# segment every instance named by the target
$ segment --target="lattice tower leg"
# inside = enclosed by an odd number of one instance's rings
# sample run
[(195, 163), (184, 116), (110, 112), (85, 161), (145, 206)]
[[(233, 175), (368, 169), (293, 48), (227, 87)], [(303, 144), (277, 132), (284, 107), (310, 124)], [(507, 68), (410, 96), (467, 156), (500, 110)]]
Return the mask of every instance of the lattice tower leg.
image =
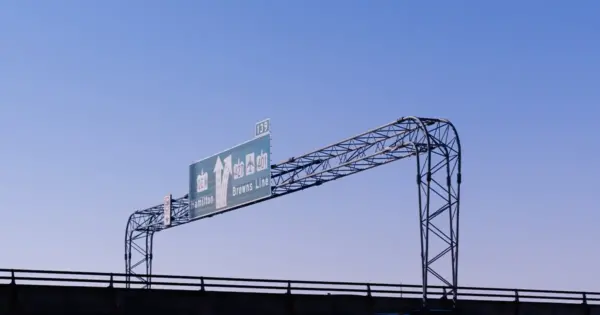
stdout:
[(430, 282), (429, 275), (440, 281), (440, 285), (450, 287), (450, 297), (454, 305), (456, 304), (458, 280), (458, 247), (459, 225), (459, 203), (461, 176), (461, 166), (460, 145), (456, 131), (451, 124), (438, 123), (428, 127), (427, 134), (428, 139), (419, 139), (415, 142), (415, 146), (428, 145), (428, 152), (417, 157), (417, 183), (419, 191), (419, 212), (421, 239), (421, 253), (423, 293), (423, 306), (426, 307)]
[(132, 288), (132, 282), (141, 282), (141, 288), (150, 288), (151, 284), (153, 245), (154, 231), (147, 229), (138, 229), (140, 226), (139, 218), (131, 217), (128, 223), (125, 242), (125, 254), (126, 282), (126, 288)]

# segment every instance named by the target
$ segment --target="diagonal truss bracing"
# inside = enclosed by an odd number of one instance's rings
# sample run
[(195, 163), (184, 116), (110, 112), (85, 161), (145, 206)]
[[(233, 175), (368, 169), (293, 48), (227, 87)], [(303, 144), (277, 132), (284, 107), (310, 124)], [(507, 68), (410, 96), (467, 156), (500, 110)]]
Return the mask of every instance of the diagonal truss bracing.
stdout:
[[(393, 122), (321, 149), (271, 165), (272, 196), (260, 202), (319, 185), (395, 161), (412, 157), (416, 160), (421, 253), (423, 296), (423, 304), (427, 303), (427, 288), (433, 278), (448, 287), (449, 298), (456, 302), (456, 290), (458, 283), (459, 211), (461, 175), (461, 154), (459, 138), (455, 128), (448, 120), (428, 118), (404, 117)], [(125, 262), (128, 279), (134, 277), (146, 283), (145, 287), (149, 288), (151, 283), (153, 248), (153, 238), (155, 233), (167, 228), (171, 228), (194, 221), (188, 218), (188, 199), (186, 195), (180, 198), (172, 200), (172, 213), (171, 226), (167, 227), (163, 225), (163, 204), (146, 209), (135, 211), (128, 219), (125, 238)], [(233, 208), (218, 214), (233, 210)]]

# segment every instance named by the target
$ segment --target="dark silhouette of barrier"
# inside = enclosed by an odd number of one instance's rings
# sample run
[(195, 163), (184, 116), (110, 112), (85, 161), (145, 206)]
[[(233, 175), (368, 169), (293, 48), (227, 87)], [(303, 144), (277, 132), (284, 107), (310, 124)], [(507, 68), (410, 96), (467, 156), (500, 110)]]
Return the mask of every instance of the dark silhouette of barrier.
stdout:
[[(158, 300), (180, 299), (182, 304), (184, 298), (197, 304), (200, 297), (207, 306), (218, 299), (221, 306), (228, 301), (239, 306), (245, 302), (260, 314), (275, 314), (282, 311), (268, 312), (266, 308), (273, 308), (284, 299), (293, 300), (293, 306), (284, 306), (295, 314), (320, 314), (324, 312), (300, 311), (305, 308), (321, 308), (323, 303), (335, 305), (327, 314), (373, 314), (379, 312), (398, 312), (400, 308), (419, 308), (422, 291), (421, 285), (373, 283), (315, 281), (209, 277), (165, 275), (152, 275), (153, 289), (126, 289), (127, 274), (115, 273), (12, 269), (0, 269), (1, 300), (0, 313), (12, 312), (16, 309), (31, 308), (36, 302), (44, 309), (61, 306), (59, 311), (67, 312), (66, 303), (75, 304), (81, 314), (92, 314), (85, 309), (86, 303), (111, 306), (96, 314), (109, 314), (123, 307), (127, 307), (127, 314), (147, 313), (143, 306)], [(473, 287), (460, 287), (458, 291), (458, 310), (465, 309), (461, 314), (474, 314), (477, 309), (482, 308), (481, 314), (528, 314), (532, 311), (523, 312), (523, 308), (542, 307), (549, 309), (566, 309), (562, 314), (600, 315), (600, 292), (589, 292)], [(444, 308), (445, 293), (451, 288), (430, 285), (428, 295), (435, 299), (433, 307)], [(132, 280), (129, 287), (143, 287), (145, 282)], [(218, 311), (212, 310), (202, 314), (231, 314), (228, 310)], [(510, 312), (483, 312), (484, 308), (510, 310)], [(360, 305), (353, 308), (345, 309), (346, 305)], [(259, 310), (264, 305), (265, 311)], [(536, 313), (545, 314), (544, 310)]]
[[(277, 293), (332, 294), (336, 293), (372, 296), (391, 296), (395, 297), (418, 298), (421, 292), (422, 285), (403, 284), (317, 281), (265, 279), (213, 277), (170, 275), (151, 275), (155, 289), (199, 290), (204, 291), (211, 289), (242, 292)], [(70, 285), (75, 286), (88, 285), (115, 287), (125, 287), (127, 274), (119, 273), (39, 270), (17, 269), (0, 269), (0, 279), (5, 283), (32, 285)], [(461, 298), (513, 301), (561, 302), (600, 304), (600, 292), (595, 292), (551, 290), (520, 289), (460, 286), (458, 292)], [(428, 286), (432, 290), (428, 293), (437, 298), (442, 299), (449, 288), (442, 286)], [(136, 285), (143, 286), (144, 282), (131, 278), (130, 284), (134, 289)]]

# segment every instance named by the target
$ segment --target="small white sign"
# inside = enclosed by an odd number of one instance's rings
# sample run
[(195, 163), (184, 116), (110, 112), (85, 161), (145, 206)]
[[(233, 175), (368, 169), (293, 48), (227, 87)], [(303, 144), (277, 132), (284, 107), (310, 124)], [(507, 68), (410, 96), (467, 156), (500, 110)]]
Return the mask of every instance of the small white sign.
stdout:
[(258, 137), (262, 135), (266, 134), (270, 132), (270, 119), (266, 119), (256, 123), (255, 128), (255, 137)]
[(170, 194), (166, 196), (165, 195), (163, 204), (164, 216), (164, 224), (165, 226), (169, 226), (171, 225), (172, 213), (172, 195)]

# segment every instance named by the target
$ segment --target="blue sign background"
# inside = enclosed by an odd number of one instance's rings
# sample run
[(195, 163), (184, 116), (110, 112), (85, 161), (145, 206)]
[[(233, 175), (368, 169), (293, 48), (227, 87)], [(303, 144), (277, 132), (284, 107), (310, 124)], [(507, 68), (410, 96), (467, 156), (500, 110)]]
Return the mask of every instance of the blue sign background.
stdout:
[(189, 190), (189, 218), (192, 219), (222, 211), (251, 202), (271, 196), (270, 141), (270, 135), (266, 134), (223, 152), (190, 165)]

